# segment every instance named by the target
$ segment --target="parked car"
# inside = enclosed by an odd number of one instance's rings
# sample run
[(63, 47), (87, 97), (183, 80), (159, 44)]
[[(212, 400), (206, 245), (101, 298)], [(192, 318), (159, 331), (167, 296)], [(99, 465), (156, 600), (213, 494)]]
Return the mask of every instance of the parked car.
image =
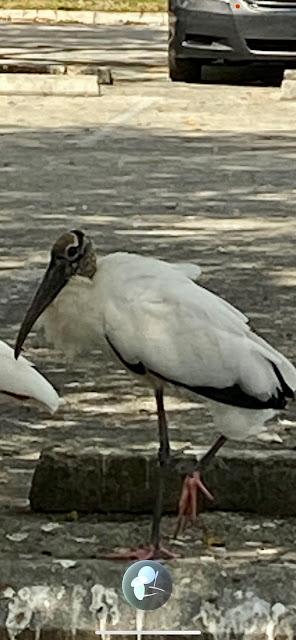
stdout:
[(220, 61), (227, 63), (260, 62), (282, 63), (289, 64), (296, 63), (296, 0), (169, 0), (169, 76), (174, 81), (196, 82), (200, 80), (202, 65)]

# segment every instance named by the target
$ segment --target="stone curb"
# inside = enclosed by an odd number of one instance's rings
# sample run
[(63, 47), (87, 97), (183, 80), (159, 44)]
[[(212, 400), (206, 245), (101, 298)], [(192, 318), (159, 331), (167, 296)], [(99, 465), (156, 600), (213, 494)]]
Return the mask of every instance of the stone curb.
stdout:
[(280, 100), (292, 100), (296, 99), (296, 69), (286, 69), (284, 73), (284, 78), (281, 84), (280, 93)]
[(295, 82), (296, 78), (296, 69), (285, 69), (284, 74), (284, 79), (294, 80)]
[[(110, 451), (103, 452), (92, 446), (86, 447), (83, 442), (74, 445), (70, 442), (43, 451), (34, 473), (30, 495), (32, 510), (44, 512), (63, 512), (75, 510), (79, 512), (107, 512), (150, 513), (153, 507), (157, 477), (156, 454), (140, 451), (119, 453)], [(203, 473), (206, 483), (215, 496), (212, 508), (228, 511), (240, 511), (262, 514), (285, 516), (296, 516), (296, 493), (290, 489), (296, 485), (296, 452), (292, 450), (240, 451), (225, 449)], [(164, 511), (168, 513), (176, 512), (181, 486), (181, 477), (195, 459), (191, 453), (174, 459), (174, 463), (167, 471)]]
[(155, 26), (167, 26), (168, 22), (168, 17), (167, 12), (115, 12), (93, 11), (77, 11), (55, 10), (29, 10), (11, 9), (13, 10), (0, 9), (0, 22), (19, 23), (30, 23), (34, 22), (41, 23), (78, 23), (88, 25), (118, 25), (139, 24)]
[(4, 73), (0, 75), (0, 95), (36, 95), (49, 96), (53, 95), (58, 96), (78, 96), (95, 97), (99, 95), (99, 91), (97, 79), (95, 75), (72, 76), (62, 75), (55, 75), (21, 74), (23, 73), (13, 74)]
[[(25, 640), (37, 639), (41, 630), (41, 637), (45, 640), (68, 640), (73, 637), (79, 640), (86, 640), (96, 633), (103, 639), (103, 630), (136, 630), (138, 620), (138, 630), (164, 630), (156, 635), (147, 635), (147, 640), (154, 638), (167, 640), (166, 630), (195, 629), (201, 632), (200, 639), (227, 638), (240, 639), (246, 636), (253, 639), (274, 638), (289, 640), (295, 637), (296, 626), (294, 586), (295, 578), (295, 565), (287, 563), (250, 562), (247, 554), (236, 566), (207, 553), (193, 562), (191, 558), (174, 561), (168, 567), (174, 586), (172, 596), (165, 606), (139, 618), (135, 610), (124, 601), (120, 584), (128, 564), (94, 559), (78, 561), (68, 568), (44, 559), (34, 566), (31, 560), (19, 558), (17, 563), (5, 558), (0, 564), (1, 571), (0, 604), (0, 640), (22, 636)], [(122, 639), (128, 637), (123, 633), (117, 636)], [(49, 604), (47, 608), (43, 606), (45, 598)], [(189, 640), (190, 636), (185, 633), (183, 637)], [(267, 634), (268, 629), (275, 632)], [(217, 634), (209, 635), (217, 630)]]
[(0, 62), (0, 79), (2, 74), (16, 73), (19, 74), (42, 74), (63, 75), (67, 73), (67, 65), (59, 63), (54, 63), (23, 61), (16, 61), (12, 59), (5, 59), (5, 62)]
[(280, 91), (280, 99), (283, 100), (295, 100), (296, 98), (296, 82), (292, 80), (284, 80), (282, 83)]

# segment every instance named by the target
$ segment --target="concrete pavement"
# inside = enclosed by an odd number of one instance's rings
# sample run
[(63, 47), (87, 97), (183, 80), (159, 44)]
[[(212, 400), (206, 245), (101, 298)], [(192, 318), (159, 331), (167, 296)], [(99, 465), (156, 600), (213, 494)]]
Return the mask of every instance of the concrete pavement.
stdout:
[(168, 22), (168, 12), (125, 12), (89, 11), (55, 10), (33, 9), (29, 10), (15, 9), (0, 9), (0, 22), (17, 23), (29, 23), (33, 22), (48, 23), (77, 23), (89, 25), (111, 25), (138, 24), (154, 26), (167, 26)]
[(115, 26), (57, 25), (18, 25), (0, 24), (0, 61), (3, 62), (7, 59), (17, 61), (48, 62), (95, 63), (102, 66), (106, 65), (112, 68), (115, 80), (139, 80), (147, 78), (167, 77), (167, 55), (166, 51), (167, 31), (166, 26), (132, 25)]
[[(0, 610), (0, 639), (4, 640), (24, 630), (28, 640), (35, 639), (40, 630), (43, 638), (65, 640), (74, 636), (81, 640), (86, 640), (95, 634), (106, 640), (108, 630), (115, 632), (124, 640), (129, 637), (119, 630), (134, 631), (134, 636), (152, 639), (151, 631), (161, 640), (167, 640), (169, 631), (173, 640), (177, 640), (177, 633), (182, 631), (186, 640), (193, 637), (225, 638), (224, 637), (261, 639), (278, 638), (290, 640), (296, 632), (295, 599), (295, 561), (294, 540), (291, 534), (296, 520), (285, 522), (268, 518), (252, 520), (241, 514), (220, 514), (219, 519), (207, 514), (200, 519), (200, 527), (193, 537), (191, 529), (174, 549), (181, 554), (185, 544), (191, 549), (191, 557), (178, 559), (167, 565), (173, 580), (173, 593), (165, 607), (142, 615), (126, 603), (121, 592), (122, 577), (127, 567), (127, 563), (107, 561), (99, 557), (104, 548), (108, 548), (110, 537), (120, 546), (128, 540), (132, 545), (136, 539), (126, 522), (96, 522), (93, 517), (70, 522), (65, 519), (46, 521), (23, 513), (21, 530), (18, 518), (6, 515), (0, 524), (0, 532), (4, 534), (3, 554), (1, 561)], [(137, 525), (137, 536), (148, 537), (149, 522), (141, 520)], [(165, 518), (163, 527), (167, 533), (172, 524)], [(197, 632), (195, 636), (189, 636), (188, 630)], [(143, 629), (148, 636), (140, 635)]]

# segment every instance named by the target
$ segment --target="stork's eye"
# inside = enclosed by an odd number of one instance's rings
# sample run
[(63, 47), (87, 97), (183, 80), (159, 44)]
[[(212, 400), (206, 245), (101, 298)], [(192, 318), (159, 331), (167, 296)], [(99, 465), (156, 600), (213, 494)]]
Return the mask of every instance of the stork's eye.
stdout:
[(70, 247), (69, 247), (66, 252), (68, 257), (71, 258), (75, 257), (77, 254), (77, 247), (72, 247), (74, 246)]

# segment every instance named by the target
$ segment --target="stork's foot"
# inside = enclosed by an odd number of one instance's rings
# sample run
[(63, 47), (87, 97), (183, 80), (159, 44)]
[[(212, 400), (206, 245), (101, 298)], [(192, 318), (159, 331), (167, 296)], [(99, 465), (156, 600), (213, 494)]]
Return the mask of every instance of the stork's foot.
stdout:
[(150, 560), (154, 560), (163, 559), (170, 560), (178, 558), (179, 556), (167, 549), (161, 546), (150, 545), (146, 547), (140, 547), (136, 549), (120, 549), (116, 552), (113, 552), (100, 555), (101, 558), (113, 560), (127, 560), (131, 561)]
[(202, 494), (209, 500), (213, 501), (215, 499), (208, 490), (201, 479), (200, 471), (194, 471), (192, 474), (185, 477), (179, 502), (179, 510), (176, 528), (174, 534), (174, 538), (184, 531), (187, 525), (188, 521), (194, 522), (201, 509), (201, 498)]
[(177, 449), (172, 451), (171, 449), (170, 454), (170, 459), (173, 460), (183, 455), (185, 451), (191, 450), (190, 449), (191, 443), (188, 443)]

